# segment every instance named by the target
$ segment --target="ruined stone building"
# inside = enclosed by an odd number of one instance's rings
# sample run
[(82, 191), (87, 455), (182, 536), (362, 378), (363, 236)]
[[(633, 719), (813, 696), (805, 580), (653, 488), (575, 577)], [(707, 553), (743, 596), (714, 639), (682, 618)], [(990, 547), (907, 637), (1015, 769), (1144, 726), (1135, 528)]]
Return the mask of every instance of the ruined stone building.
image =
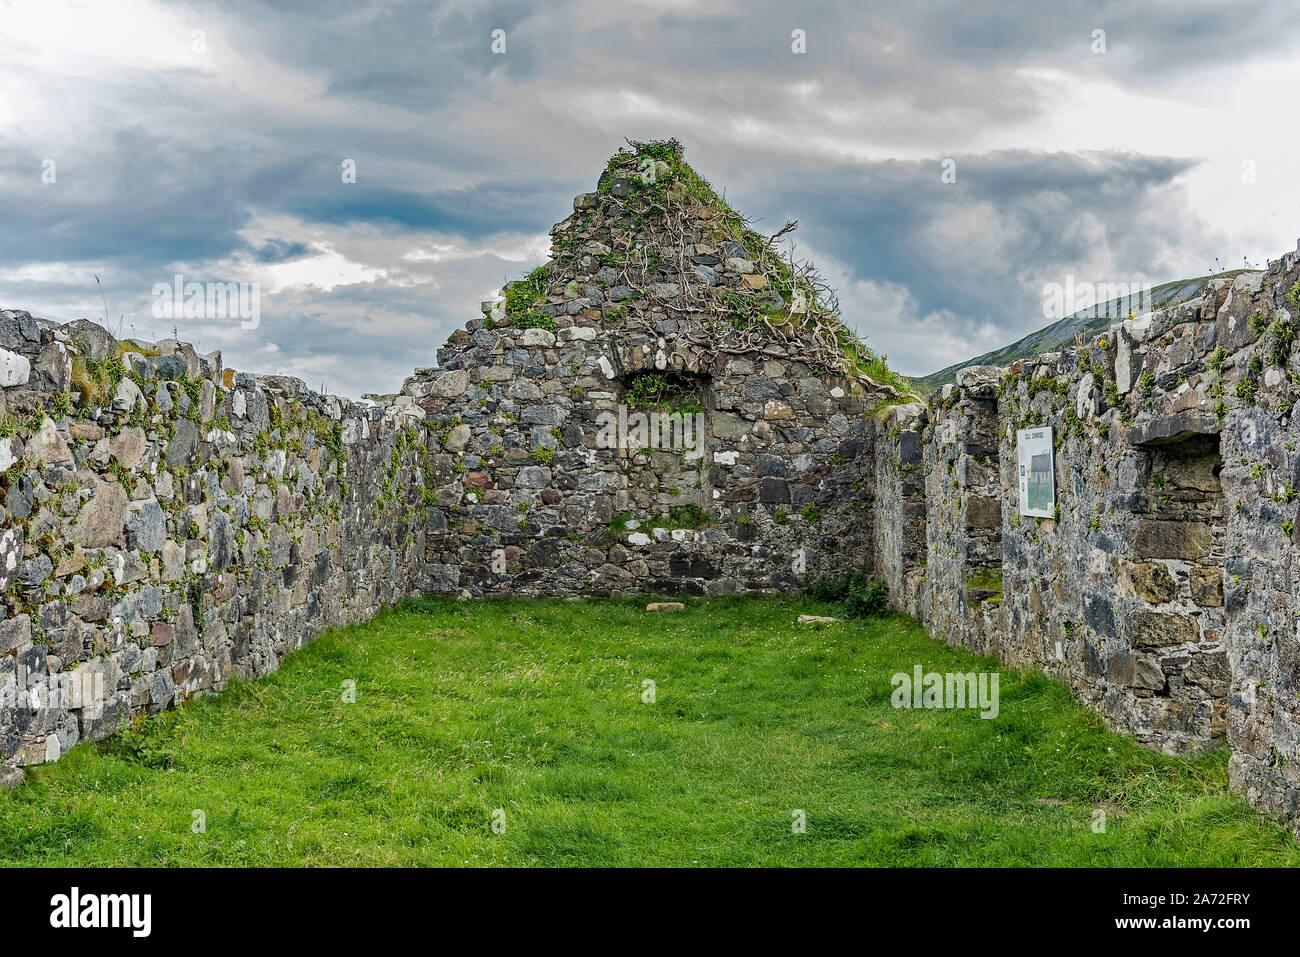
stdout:
[[(1117, 729), (1171, 753), (1229, 747), (1233, 787), (1260, 809), (1300, 825), (1296, 524), (1295, 334), (1300, 258), (1291, 252), (1261, 271), (1207, 282), (1199, 299), (1118, 322), (1095, 340), (1007, 368), (972, 367), (925, 402), (840, 324), (834, 298), (811, 270), (750, 229), (666, 143), (621, 151), (553, 233), (551, 261), (508, 287), (391, 397), (372, 405), (314, 393), (292, 377), (237, 373), (181, 342), (119, 342), (90, 321), (56, 326), (15, 311), (0, 312), (0, 765), (8, 776), (229, 681), (263, 675), (324, 629), (363, 620), (402, 596), (428, 591), (470, 596), (715, 595), (800, 588), (805, 579), (853, 572), (885, 578), (895, 607), (922, 620), (934, 636), (1058, 678)], [(1055, 449), (1031, 465), (1056, 481), (1051, 518), (1020, 515), (1017, 431), (1050, 425)]]

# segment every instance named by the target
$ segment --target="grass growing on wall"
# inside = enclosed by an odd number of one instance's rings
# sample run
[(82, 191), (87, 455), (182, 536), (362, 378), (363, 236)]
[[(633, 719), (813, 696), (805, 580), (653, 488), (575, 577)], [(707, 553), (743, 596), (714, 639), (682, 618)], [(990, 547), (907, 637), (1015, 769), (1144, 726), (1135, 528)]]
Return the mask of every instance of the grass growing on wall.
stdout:
[[(911, 619), (892, 617), (798, 631), (795, 615), (833, 610), (809, 598), (690, 600), (685, 613), (654, 615), (631, 600), (461, 603), (429, 599), (320, 639), (267, 678), (146, 721), (142, 730), (120, 741), (76, 748), (62, 763), (33, 769), (28, 787), (0, 795), (0, 864), (160, 865), (538, 864), (557, 865), (827, 865), (831, 864), (1300, 865), (1300, 847), (1287, 833), (1227, 794), (1225, 754), (1188, 762), (1143, 750), (1070, 701), (1065, 690), (1042, 676), (1002, 672), (1000, 715), (985, 721), (975, 711), (895, 710), (889, 703), (894, 672), (987, 670), (992, 664), (930, 638)], [(806, 812), (807, 832), (792, 833), (793, 811)], [(194, 810), (206, 814), (206, 833), (193, 833)], [(1091, 829), (1097, 809), (1107, 814), (1104, 834)], [(355, 681), (356, 703), (342, 701), (346, 681)], [(655, 682), (655, 703), (643, 703), (646, 679)], [(504, 811), (504, 833), (491, 830), (495, 810)]]
[[(770, 238), (759, 233), (685, 160), (683, 144), (676, 140), (630, 141), (610, 158), (598, 186), (596, 208), (583, 207), (575, 213), (574, 228), (558, 240), (561, 251), (554, 261), (563, 273), (566, 260), (583, 254), (580, 237), (599, 236), (612, 246), (601, 253), (585, 253), (618, 273), (615, 284), (629, 283), (641, 299), (657, 277), (694, 288), (691, 304), (674, 303), (671, 309), (707, 313), (723, 322), (730, 347), (754, 347), (774, 338), (799, 340), (815, 375), (840, 374), (862, 378), (914, 400), (921, 398), (910, 381), (887, 366), (887, 357), (869, 348), (843, 320), (836, 295), (810, 263), (797, 261), (792, 250), (780, 250), (774, 242), (798, 225), (792, 221)], [(684, 255), (685, 247), (707, 239), (707, 245), (738, 243), (764, 285), (760, 288), (701, 287)], [(556, 278), (546, 266), (504, 287), (506, 321), (521, 328), (553, 321), (536, 311), (546, 303), (547, 281)], [(604, 320), (627, 316), (625, 306), (603, 307)], [(699, 226), (698, 220), (707, 220), (707, 236), (687, 236), (686, 225)], [(626, 230), (635, 235), (635, 244), (620, 241), (616, 234)]]

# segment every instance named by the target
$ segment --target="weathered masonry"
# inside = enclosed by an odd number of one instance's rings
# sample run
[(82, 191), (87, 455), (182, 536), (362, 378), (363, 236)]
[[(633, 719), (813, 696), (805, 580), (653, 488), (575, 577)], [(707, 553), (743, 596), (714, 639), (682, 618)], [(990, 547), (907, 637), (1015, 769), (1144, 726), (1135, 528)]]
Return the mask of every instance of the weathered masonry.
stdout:
[[(672, 149), (655, 156), (616, 155), (594, 192), (576, 197), (573, 214), (553, 228), (552, 261), (506, 291), (506, 300), (452, 335), (435, 369), (416, 371), (397, 402), (415, 403), (426, 415), (434, 446), (439, 506), (426, 536), (426, 587), (488, 593), (583, 595), (635, 591), (711, 595), (797, 587), (805, 575), (835, 572), (846, 553), (870, 563), (872, 430), (865, 412), (898, 392), (858, 371), (866, 364), (833, 340), (843, 329), (816, 296), (815, 277), (801, 278), (703, 184)], [(690, 442), (665, 441), (664, 429), (631, 427), (638, 414), (681, 423)], [(802, 281), (809, 329), (789, 320)], [(655, 182), (643, 178), (643, 164), (659, 164)]]
[[(971, 368), (925, 406), (896, 406), (876, 437), (882, 477), (899, 462), (912, 471), (900, 494), (877, 496), (877, 567), (890, 581), (895, 602), (945, 639), (1056, 675), (1115, 726), (1166, 752), (1189, 753), (1224, 744), (1231, 748), (1231, 784), (1257, 807), (1293, 822), (1300, 818), (1300, 710), (1296, 523), (1300, 427), (1292, 411), (1298, 388), (1293, 332), (1300, 317), (1300, 256), (1293, 252), (1259, 272), (1208, 281), (1200, 297), (1169, 310), (1124, 320), (1098, 339), (1004, 369)], [(1019, 516), (1015, 439), (1019, 428), (1051, 424), (1055, 439), (1056, 513), (1050, 520)], [(919, 502), (926, 512), (925, 551), (905, 546), (918, 535)]]
[(714, 594), (798, 588), (805, 576), (840, 570), (842, 554), (870, 566), (873, 432), (865, 412), (899, 390), (865, 372), (878, 360), (850, 343), (815, 275), (783, 259), (685, 165), (673, 144), (615, 155), (594, 192), (577, 197), (574, 214), (555, 227), (553, 258), (448, 341), (437, 370), (417, 370), (400, 393), (370, 405), (312, 393), (296, 378), (239, 374), (181, 342), (120, 342), (85, 320), (58, 327), (14, 310), (0, 313), (0, 481), (5, 505), (0, 524), (0, 773), (17, 780), (24, 766), (57, 759), (78, 741), (109, 736), (132, 720), (224, 686), (231, 676), (257, 677), (326, 628), (361, 620), (396, 598), (424, 590), (471, 596), (495, 593), (578, 596), (636, 592)]
[(14, 768), (57, 759), (81, 739), (99, 740), (125, 727), (135, 715), (171, 707), (198, 693), (223, 687), (232, 675), (251, 679), (275, 670), (285, 655), (331, 626), (363, 621), (384, 605), (417, 590), (421, 534), (410, 519), (419, 494), (421, 432), (413, 416), (310, 393), (296, 378), (245, 375), (222, 367), (219, 354), (199, 356), (186, 343), (117, 343), (101, 326), (81, 321), (57, 328), (19, 312), (0, 312), (0, 433), (0, 594), (0, 774), (15, 779)]
[[(362, 620), (405, 594), (580, 596), (796, 590), (807, 577), (858, 571), (887, 579), (893, 602), (946, 640), (1054, 675), (1117, 728), (1171, 753), (1230, 747), (1233, 785), (1257, 807), (1300, 826), (1298, 647), (1296, 394), (1297, 253), (1259, 272), (1209, 282), (1198, 300), (1118, 323), (1103, 337), (1005, 369), (971, 368), (925, 405), (846, 332), (816, 274), (781, 257), (685, 165), (675, 144), (647, 144), (615, 155), (597, 185), (553, 231), (552, 258), (450, 337), (434, 368), (416, 370), (399, 393), (368, 404), (312, 393), (297, 379), (236, 373), (181, 342), (120, 342), (85, 320), (58, 327), (17, 311), (0, 311), (0, 781), (124, 727), (134, 717), (275, 669), (286, 654), (327, 628)], [(1019, 516), (1016, 431), (1031, 425), (1054, 430), (1055, 508), (1050, 519)]]

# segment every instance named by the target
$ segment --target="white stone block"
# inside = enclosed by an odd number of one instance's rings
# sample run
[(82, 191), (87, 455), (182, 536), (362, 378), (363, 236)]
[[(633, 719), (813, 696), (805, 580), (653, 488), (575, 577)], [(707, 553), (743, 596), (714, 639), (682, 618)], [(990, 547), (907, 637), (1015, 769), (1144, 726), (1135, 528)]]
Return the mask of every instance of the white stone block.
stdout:
[(530, 328), (523, 331), (522, 342), (523, 346), (528, 347), (553, 347), (556, 343), (555, 334), (548, 330), (537, 328)]
[(26, 357), (0, 347), (0, 386), (6, 387), (26, 385), (30, 376), (30, 362)]

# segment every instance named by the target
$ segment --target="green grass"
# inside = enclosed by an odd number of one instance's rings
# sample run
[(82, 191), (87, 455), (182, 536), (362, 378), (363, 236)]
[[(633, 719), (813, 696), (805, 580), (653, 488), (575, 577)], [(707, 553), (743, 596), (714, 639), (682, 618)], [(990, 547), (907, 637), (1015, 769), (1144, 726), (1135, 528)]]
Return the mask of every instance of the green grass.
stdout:
[[(795, 615), (836, 610), (810, 598), (690, 600), (685, 613), (650, 615), (631, 600), (459, 603), (429, 598), (325, 637), (290, 657), (276, 674), (149, 720), (126, 739), (76, 748), (59, 764), (32, 769), (28, 787), (0, 795), (0, 863), (36, 865), (834, 865), (1299, 865), (1300, 847), (1287, 832), (1227, 794), (1225, 754), (1186, 761), (1153, 753), (1107, 731), (1057, 684), (1038, 675), (1002, 671), (1000, 716), (987, 721), (971, 711), (894, 710), (889, 703), (894, 672), (987, 670), (992, 664), (928, 638), (914, 621), (900, 617), (797, 630)], [(206, 834), (190, 831), (195, 809), (206, 813)], [(1108, 813), (1104, 834), (1090, 828), (1096, 808)], [(791, 830), (794, 810), (806, 812), (807, 833)], [(655, 703), (642, 703), (644, 680), (656, 682)], [(494, 809), (505, 811), (505, 833), (491, 830)], [(356, 682), (356, 703), (341, 700), (348, 680)]]

